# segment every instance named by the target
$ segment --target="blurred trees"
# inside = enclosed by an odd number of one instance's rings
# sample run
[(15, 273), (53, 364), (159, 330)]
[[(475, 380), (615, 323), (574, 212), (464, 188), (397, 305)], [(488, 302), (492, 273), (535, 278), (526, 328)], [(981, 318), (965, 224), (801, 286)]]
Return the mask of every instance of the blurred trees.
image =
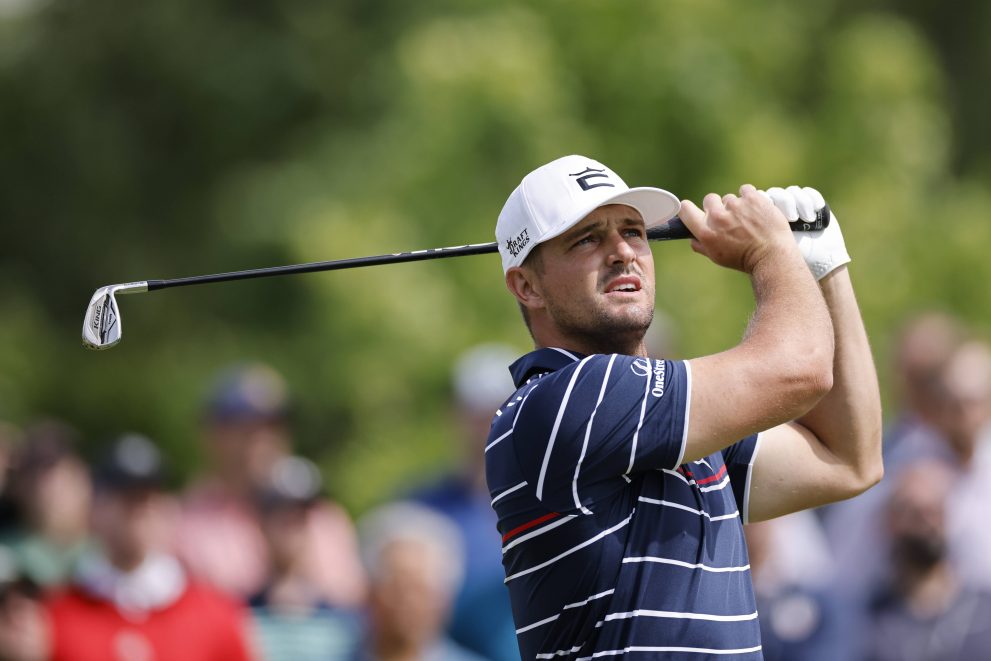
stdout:
[[(855, 260), (852, 269), (881, 366), (892, 329), (908, 312), (931, 305), (948, 309), (986, 329), (991, 306), (987, 180), (990, 135), (987, 129), (990, 12), (977, 0), (958, 5), (951, 22), (936, 20), (923, 4), (761, 1), (747, 4), (678, 1), (669, 3), (370, 1), (307, 2), (150, 0), (142, 3), (1, 0), (0, 22), (0, 417), (22, 422), (47, 412), (77, 423), (94, 443), (124, 428), (157, 436), (185, 471), (196, 466), (198, 405), (211, 374), (231, 361), (259, 358), (284, 371), (298, 394), (300, 447), (323, 462), (331, 490), (356, 509), (386, 497), (394, 487), (449, 463), (448, 370), (458, 352), (476, 342), (502, 340), (526, 350), (529, 340), (502, 282), (498, 258), (491, 256), (209, 286), (119, 299), (126, 340), (111, 352), (89, 353), (78, 347), (83, 307), (97, 285), (485, 241), (506, 196), (530, 168), (565, 153), (586, 153), (609, 163), (632, 185), (658, 185), (695, 200), (751, 182), (759, 186), (811, 184), (822, 190), (841, 220)], [(656, 245), (659, 305), (675, 317), (684, 356), (720, 350), (737, 341), (752, 304), (746, 279), (710, 266), (683, 244)]]

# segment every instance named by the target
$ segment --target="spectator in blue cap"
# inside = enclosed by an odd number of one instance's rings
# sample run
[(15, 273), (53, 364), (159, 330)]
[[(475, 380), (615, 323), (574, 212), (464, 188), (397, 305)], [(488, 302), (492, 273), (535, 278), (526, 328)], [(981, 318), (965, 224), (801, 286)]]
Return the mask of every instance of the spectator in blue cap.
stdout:
[[(179, 540), (180, 555), (194, 573), (231, 594), (246, 600), (261, 591), (268, 581), (271, 564), (270, 551), (260, 524), (256, 494), (267, 486), (272, 466), (292, 452), (291, 403), (288, 386), (282, 376), (267, 365), (249, 364), (230, 367), (218, 376), (206, 399), (202, 421), (203, 436), (208, 464), (207, 471), (194, 482), (185, 495)], [(363, 599), (365, 585), (352, 522), (342, 507), (322, 498), (308, 510), (305, 560), (311, 567), (313, 582), (329, 603), (338, 606), (353, 606)]]

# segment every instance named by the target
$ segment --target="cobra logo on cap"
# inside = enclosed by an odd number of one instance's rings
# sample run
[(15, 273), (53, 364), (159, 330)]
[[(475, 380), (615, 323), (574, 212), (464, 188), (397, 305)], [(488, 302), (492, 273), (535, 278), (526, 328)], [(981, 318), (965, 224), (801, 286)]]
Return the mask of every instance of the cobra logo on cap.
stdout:
[(602, 187), (615, 187), (615, 185), (607, 181), (590, 183), (589, 180), (596, 178), (603, 178), (608, 180), (609, 176), (604, 168), (598, 169), (587, 166), (584, 171), (568, 175), (572, 177), (577, 177), (576, 181), (583, 191), (587, 191), (593, 188)]

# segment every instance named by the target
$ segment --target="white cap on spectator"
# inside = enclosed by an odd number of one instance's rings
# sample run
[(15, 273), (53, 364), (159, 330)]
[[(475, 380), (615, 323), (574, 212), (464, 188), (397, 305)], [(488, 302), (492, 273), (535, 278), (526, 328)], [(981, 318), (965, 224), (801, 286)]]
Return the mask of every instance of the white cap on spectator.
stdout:
[(459, 405), (472, 413), (484, 413), (491, 416), (516, 389), (508, 368), (522, 354), (505, 344), (488, 343), (475, 346), (461, 354), (453, 370), (453, 378), (454, 392)]
[(434, 572), (442, 588), (453, 594), (460, 586), (464, 573), (464, 544), (460, 531), (448, 518), (424, 506), (406, 501), (398, 501), (381, 506), (362, 517), (358, 524), (361, 558), (372, 581), (383, 578), (382, 555), (391, 544), (399, 542), (413, 542), (433, 551)]

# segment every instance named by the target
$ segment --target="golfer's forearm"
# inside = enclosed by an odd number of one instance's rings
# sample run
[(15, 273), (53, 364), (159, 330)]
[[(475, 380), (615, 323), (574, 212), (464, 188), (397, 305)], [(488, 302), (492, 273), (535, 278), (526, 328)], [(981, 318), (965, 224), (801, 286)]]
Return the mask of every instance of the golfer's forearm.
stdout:
[(851, 475), (861, 490), (877, 482), (882, 475), (881, 454), (882, 418), (877, 376), (868, 341), (847, 268), (841, 267), (819, 282), (832, 320), (835, 339), (835, 350), (833, 364), (833, 387), (810, 412), (798, 421), (811, 430), (839, 461), (851, 470)]
[(821, 291), (793, 244), (786, 244), (779, 253), (763, 257), (750, 272), (756, 303), (756, 309), (743, 340), (730, 350), (691, 360), (692, 394), (685, 458), (693, 460), (719, 450), (741, 438), (788, 423), (809, 411), (832, 386), (833, 332)]
[[(798, 411), (794, 415), (802, 415), (830, 386), (829, 382), (833, 357), (833, 332), (829, 314), (819, 289), (804, 263), (796, 253), (765, 261), (751, 274), (757, 308), (748, 328), (743, 344), (754, 349), (759, 369), (766, 373), (767, 378), (785, 382), (795, 380)], [(808, 383), (810, 401), (803, 398), (801, 384)]]

